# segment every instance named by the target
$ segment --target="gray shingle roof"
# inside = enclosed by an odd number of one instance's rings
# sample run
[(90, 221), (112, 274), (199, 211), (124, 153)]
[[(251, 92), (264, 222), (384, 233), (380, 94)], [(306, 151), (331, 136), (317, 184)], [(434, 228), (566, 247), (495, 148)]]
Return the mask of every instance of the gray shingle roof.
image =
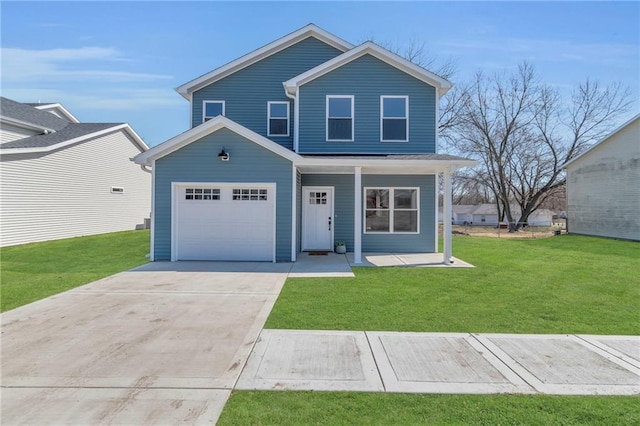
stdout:
[(69, 121), (58, 117), (50, 112), (39, 110), (31, 106), (14, 101), (4, 97), (0, 97), (0, 115), (27, 123), (28, 123), (36, 127), (57, 130), (55, 131), (62, 129), (69, 124)]
[(5, 143), (1, 145), (1, 149), (32, 148), (40, 148), (47, 147), (96, 132), (120, 125), (121, 123), (70, 123), (65, 120), (66, 127), (52, 133), (44, 135), (37, 135)]

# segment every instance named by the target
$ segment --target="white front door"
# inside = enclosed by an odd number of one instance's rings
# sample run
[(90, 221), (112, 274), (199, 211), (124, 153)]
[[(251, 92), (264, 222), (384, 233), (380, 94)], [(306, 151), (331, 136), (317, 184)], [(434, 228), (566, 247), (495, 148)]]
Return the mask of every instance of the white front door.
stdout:
[(334, 221), (333, 206), (333, 187), (303, 187), (302, 196), (302, 250), (332, 250), (333, 238), (333, 225)]

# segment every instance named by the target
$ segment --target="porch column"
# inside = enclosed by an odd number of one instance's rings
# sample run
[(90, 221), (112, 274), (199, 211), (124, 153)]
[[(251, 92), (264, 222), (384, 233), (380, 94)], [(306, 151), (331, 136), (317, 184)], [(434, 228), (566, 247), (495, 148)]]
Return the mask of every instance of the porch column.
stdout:
[(354, 264), (362, 264), (361, 242), (362, 228), (362, 198), (361, 171), (361, 167), (355, 167), (354, 170)]
[(452, 185), (451, 179), (452, 169), (447, 167), (443, 174), (444, 185), (443, 206), (443, 223), (444, 227), (443, 232), (443, 263), (448, 265), (451, 261), (452, 253)]

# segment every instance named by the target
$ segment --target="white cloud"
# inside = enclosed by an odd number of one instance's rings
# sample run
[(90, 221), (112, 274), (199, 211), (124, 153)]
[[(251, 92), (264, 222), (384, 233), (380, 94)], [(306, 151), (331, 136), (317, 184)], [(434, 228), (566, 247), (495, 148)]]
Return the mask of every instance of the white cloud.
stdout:
[[(64, 49), (34, 50), (15, 48), (1, 48), (2, 64), (2, 79), (3, 85), (13, 82), (26, 83), (37, 82), (41, 83), (67, 81), (94, 80), (113, 82), (142, 82), (173, 79), (171, 75), (134, 72), (123, 70), (123, 64), (132, 63), (117, 50), (112, 48), (96, 47), (82, 47), (84, 48)], [(100, 69), (96, 69), (97, 62), (104, 64)], [(118, 68), (114, 70), (114, 63), (118, 64)]]

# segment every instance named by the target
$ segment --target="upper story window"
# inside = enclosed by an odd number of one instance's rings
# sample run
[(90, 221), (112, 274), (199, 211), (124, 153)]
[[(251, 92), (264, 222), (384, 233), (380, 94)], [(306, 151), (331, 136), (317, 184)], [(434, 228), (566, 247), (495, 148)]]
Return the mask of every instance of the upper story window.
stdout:
[(203, 123), (220, 115), (225, 115), (225, 101), (203, 101)]
[(268, 120), (267, 127), (268, 125), (267, 134), (269, 136), (279, 136), (284, 137), (289, 136), (289, 102), (285, 101), (270, 101), (268, 104)]
[(381, 96), (381, 116), (380, 120), (381, 130), (381, 142), (408, 142), (408, 96)]
[(326, 115), (327, 119), (326, 126), (326, 137), (327, 141), (354, 141), (354, 96), (350, 95), (330, 95), (326, 97)]

